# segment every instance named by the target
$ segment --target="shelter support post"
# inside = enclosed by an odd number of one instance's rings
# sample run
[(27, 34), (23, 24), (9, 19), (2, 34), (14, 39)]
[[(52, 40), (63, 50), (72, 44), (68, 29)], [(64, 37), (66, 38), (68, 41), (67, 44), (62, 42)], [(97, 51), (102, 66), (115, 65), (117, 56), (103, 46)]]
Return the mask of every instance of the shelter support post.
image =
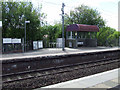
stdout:
[(76, 49), (78, 47), (77, 42), (78, 42), (77, 37), (77, 31), (75, 32), (76, 44)]
[(70, 33), (70, 38), (72, 38), (72, 30)]

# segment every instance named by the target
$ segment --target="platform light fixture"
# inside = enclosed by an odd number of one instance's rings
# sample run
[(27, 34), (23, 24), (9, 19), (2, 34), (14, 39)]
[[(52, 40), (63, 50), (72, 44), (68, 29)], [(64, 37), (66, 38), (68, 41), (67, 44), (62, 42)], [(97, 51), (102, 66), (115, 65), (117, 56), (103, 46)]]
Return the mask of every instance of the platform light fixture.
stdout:
[(26, 24), (31, 22), (29, 21), (25, 21), (25, 45), (24, 52), (26, 52)]

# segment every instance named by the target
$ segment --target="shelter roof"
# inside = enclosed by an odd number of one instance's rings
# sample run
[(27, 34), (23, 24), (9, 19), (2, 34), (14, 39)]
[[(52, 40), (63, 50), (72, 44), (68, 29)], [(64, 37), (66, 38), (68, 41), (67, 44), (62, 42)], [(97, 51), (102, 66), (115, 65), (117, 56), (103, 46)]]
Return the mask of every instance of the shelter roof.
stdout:
[(74, 31), (87, 32), (98, 32), (99, 30), (98, 26), (94, 25), (90, 25), (80, 24), (71, 24), (73, 25), (68, 25), (66, 29), (66, 31)]

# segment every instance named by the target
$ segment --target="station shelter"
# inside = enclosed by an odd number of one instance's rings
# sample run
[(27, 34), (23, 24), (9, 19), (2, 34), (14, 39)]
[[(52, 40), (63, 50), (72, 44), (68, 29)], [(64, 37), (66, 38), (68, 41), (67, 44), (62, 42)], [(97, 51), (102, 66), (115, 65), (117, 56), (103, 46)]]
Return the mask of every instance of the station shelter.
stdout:
[(99, 29), (98, 26), (94, 25), (90, 25), (80, 24), (71, 24), (73, 25), (68, 25), (66, 29), (66, 45), (67, 47), (71, 47), (75, 48), (83, 46), (88, 47), (96, 47), (97, 45), (97, 40), (96, 35), (98, 31), (99, 33)]

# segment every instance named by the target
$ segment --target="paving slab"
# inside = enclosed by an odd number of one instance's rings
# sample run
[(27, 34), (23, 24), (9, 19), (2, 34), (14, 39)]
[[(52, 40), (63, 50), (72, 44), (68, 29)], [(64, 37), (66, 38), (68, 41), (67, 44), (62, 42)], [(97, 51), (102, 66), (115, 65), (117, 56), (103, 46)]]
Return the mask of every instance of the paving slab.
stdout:
[(89, 88), (113, 88), (110, 86), (108, 86), (104, 84), (99, 84), (97, 85), (96, 85), (92, 87)]

